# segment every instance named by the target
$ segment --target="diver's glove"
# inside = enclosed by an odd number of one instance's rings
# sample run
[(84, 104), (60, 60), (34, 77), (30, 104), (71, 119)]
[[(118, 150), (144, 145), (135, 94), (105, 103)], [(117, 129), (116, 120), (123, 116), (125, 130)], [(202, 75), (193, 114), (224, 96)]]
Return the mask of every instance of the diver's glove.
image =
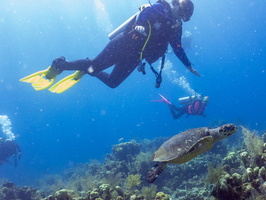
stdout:
[(190, 65), (191, 66), (187, 66), (188, 70), (197, 76), (200, 77), (200, 74)]
[(145, 27), (141, 26), (135, 26), (135, 30), (139, 32), (141, 34), (145, 36), (147, 36), (147, 34), (145, 32)]

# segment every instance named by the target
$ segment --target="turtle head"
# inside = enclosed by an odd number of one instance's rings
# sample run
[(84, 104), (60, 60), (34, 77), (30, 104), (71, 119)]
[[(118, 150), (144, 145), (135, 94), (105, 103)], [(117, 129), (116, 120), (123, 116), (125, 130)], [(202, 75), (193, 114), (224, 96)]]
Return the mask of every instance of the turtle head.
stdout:
[(218, 128), (219, 129), (219, 133), (221, 137), (225, 138), (230, 136), (237, 132), (238, 129), (237, 128), (234, 124), (226, 124)]

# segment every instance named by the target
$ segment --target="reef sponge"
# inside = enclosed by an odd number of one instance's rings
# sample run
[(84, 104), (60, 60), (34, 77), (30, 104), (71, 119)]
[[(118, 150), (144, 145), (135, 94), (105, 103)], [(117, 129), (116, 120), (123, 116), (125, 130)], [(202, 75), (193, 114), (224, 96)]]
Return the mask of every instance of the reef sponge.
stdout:
[(237, 158), (239, 158), (239, 152), (229, 152), (225, 158), (223, 158), (223, 161), (224, 165), (228, 165), (232, 168), (239, 168), (241, 165), (241, 160)]
[(116, 200), (123, 200), (125, 199), (121, 196), (117, 196)]
[(258, 197), (261, 195), (265, 194), (264, 190), (263, 189), (263, 184), (265, 180), (266, 171), (264, 166), (260, 168), (257, 166), (253, 168), (250, 168), (252, 167), (247, 168), (245, 174), (242, 175), (237, 173), (233, 173), (231, 176), (229, 173), (226, 173), (220, 177), (218, 183), (212, 185), (211, 191), (211, 195), (220, 200), (237, 199), (241, 200), (248, 199), (257, 199), (252, 197)]
[(123, 200), (125, 195), (124, 196), (124, 192), (122, 188), (118, 186), (114, 187), (112, 187), (108, 184), (102, 184), (94, 188), (93, 189), (92, 191), (88, 191), (87, 194), (87, 199), (90, 200), (97, 200), (101, 199), (106, 200)]
[[(264, 180), (266, 181), (266, 169), (263, 165), (259, 170), (258, 175), (260, 177)], [(266, 182), (265, 183), (266, 185)]]
[(110, 191), (111, 189), (109, 184), (103, 184), (99, 186), (100, 193), (102, 198), (105, 199), (111, 199), (111, 192)]
[(162, 192), (158, 192), (155, 197), (156, 200), (170, 200), (169, 196), (166, 194)]
[(118, 195), (123, 197), (124, 196), (124, 192), (122, 188), (119, 186), (115, 186), (115, 188), (114, 188)]
[(94, 200), (101, 197), (100, 196), (98, 189), (95, 189), (89, 193), (89, 199)]
[(72, 200), (74, 195), (74, 191), (70, 190), (63, 189), (58, 191), (55, 193), (55, 198), (58, 200)]
[(253, 187), (248, 183), (242, 184), (241, 177), (239, 174), (235, 174), (232, 176), (228, 174), (226, 174), (220, 179), (219, 184), (213, 185), (213, 187), (211, 189), (211, 195), (220, 200), (224, 200), (235, 199), (241, 200), (248, 199), (251, 195), (252, 191), (255, 191)]
[(131, 190), (131, 189), (140, 185), (141, 181), (140, 178), (142, 177), (138, 174), (134, 174), (136, 175), (129, 175), (127, 178), (127, 180), (126, 187)]

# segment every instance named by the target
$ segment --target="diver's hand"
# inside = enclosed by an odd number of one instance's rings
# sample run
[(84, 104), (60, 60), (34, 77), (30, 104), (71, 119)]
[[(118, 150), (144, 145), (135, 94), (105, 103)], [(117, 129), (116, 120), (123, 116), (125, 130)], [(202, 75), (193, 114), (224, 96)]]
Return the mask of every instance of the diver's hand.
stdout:
[(144, 35), (144, 36), (148, 36), (147, 35), (145, 32), (145, 27), (141, 26), (135, 26), (135, 30)]
[(191, 67), (193, 66), (188, 66), (188, 68), (187, 66), (188, 70), (197, 76), (200, 77), (200, 74), (193, 68)]

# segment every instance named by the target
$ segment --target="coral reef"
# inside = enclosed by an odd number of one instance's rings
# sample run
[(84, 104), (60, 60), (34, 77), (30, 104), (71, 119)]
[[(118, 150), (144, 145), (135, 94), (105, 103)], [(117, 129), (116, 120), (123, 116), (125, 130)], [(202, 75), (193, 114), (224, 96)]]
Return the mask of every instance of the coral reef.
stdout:
[(37, 185), (38, 190), (31, 187), (23, 187), (19, 188), (13, 184), (4, 180), (4, 183), (0, 190), (0, 200), (7, 200), (70, 200), (152, 200), (156, 199), (165, 200), (169, 199), (178, 200), (189, 200), (193, 199), (202, 200), (207, 200), (211, 199), (215, 200), (234, 199), (240, 200), (249, 199), (265, 200), (266, 192), (266, 132), (261, 136), (257, 133), (242, 126), (242, 132), (243, 138), (239, 137), (239, 141), (229, 145), (227, 140), (220, 142), (211, 150), (182, 165), (169, 164), (162, 174), (153, 184), (149, 184), (146, 180), (148, 170), (155, 164), (151, 162), (154, 151), (168, 138), (157, 138), (153, 140), (144, 140), (139, 142), (133, 141), (118, 144), (113, 146), (111, 153), (106, 156), (105, 160), (101, 163), (97, 161), (93, 160), (87, 163), (79, 164), (66, 170), (61, 174), (51, 174), (39, 178)]
[(0, 190), (0, 199), (3, 200), (36, 200), (43, 199), (45, 196), (46, 195), (42, 192), (34, 188), (28, 187), (25, 186), (21, 188), (17, 188), (15, 184), (10, 182), (8, 182), (3, 184)]
[(224, 168), (211, 169), (208, 176), (209, 178), (207, 182), (212, 184), (211, 191), (211, 195), (220, 200), (233, 199), (237, 199), (241, 200), (258, 198), (266, 196), (266, 191), (265, 187), (266, 179), (265, 169), (266, 163), (266, 146), (262, 138), (253, 131), (253, 132), (242, 126), (242, 133), (244, 136), (244, 145), (243, 149), (236, 152), (235, 153), (229, 152), (226, 158), (223, 159)]
[(140, 151), (140, 145), (134, 140), (130, 141), (132, 142), (128, 142), (117, 144), (119, 145), (114, 145), (112, 149), (113, 155), (117, 161), (118, 160), (121, 161), (125, 161), (132, 162), (133, 156), (137, 155)]

